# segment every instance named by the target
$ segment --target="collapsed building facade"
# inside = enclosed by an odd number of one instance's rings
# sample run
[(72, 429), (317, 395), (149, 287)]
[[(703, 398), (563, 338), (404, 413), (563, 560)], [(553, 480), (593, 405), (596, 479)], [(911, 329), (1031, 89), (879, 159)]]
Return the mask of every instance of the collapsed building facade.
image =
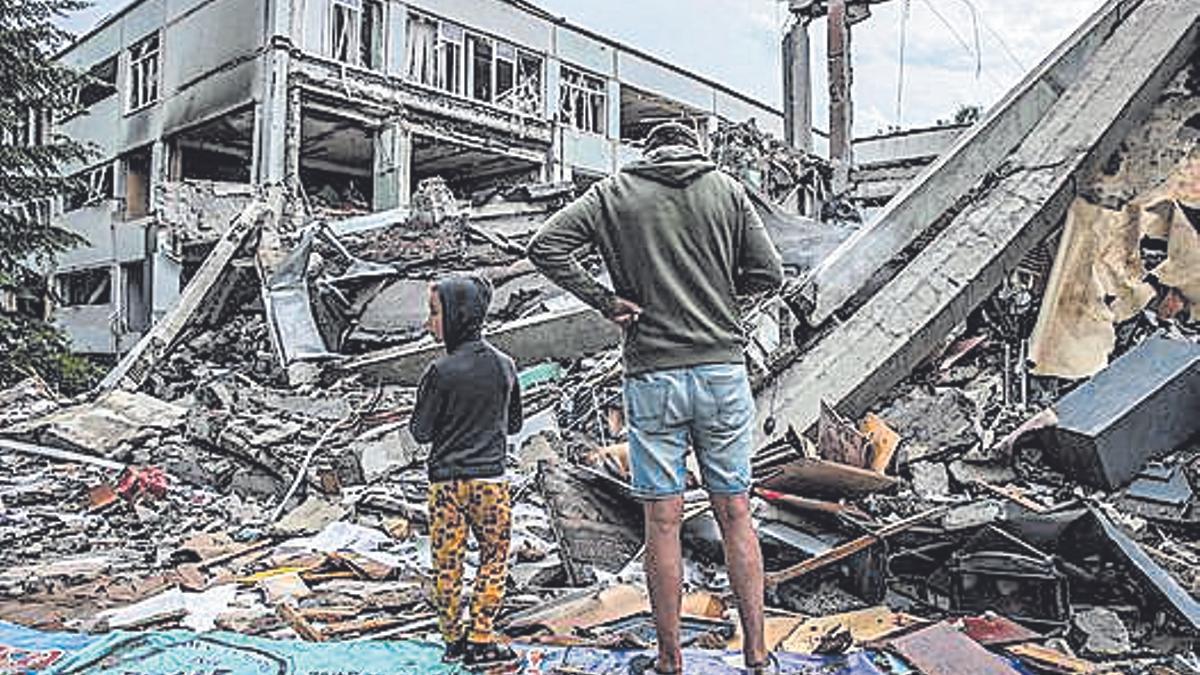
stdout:
[(79, 95), (84, 112), (61, 123), (61, 131), (98, 149), (93, 164), (69, 170), (85, 179), (87, 189), (63, 202), (62, 223), (89, 242), (62, 257), (54, 278), (61, 305), (53, 314), (82, 352), (123, 353), (178, 300), (180, 290), (223, 228), (257, 186), (282, 183), (302, 189), (310, 204), (345, 215), (406, 207), (417, 182), (440, 176), (460, 199), (526, 181), (590, 183), (637, 155), (634, 145), (654, 123), (669, 119), (692, 124), (706, 136), (720, 124), (753, 121), (765, 132), (780, 135), (781, 113), (734, 90), (561, 20), (527, 3), (511, 1), (276, 0), (266, 3), (243, 0), (136, 0), (72, 45), (60, 58), (95, 78)]

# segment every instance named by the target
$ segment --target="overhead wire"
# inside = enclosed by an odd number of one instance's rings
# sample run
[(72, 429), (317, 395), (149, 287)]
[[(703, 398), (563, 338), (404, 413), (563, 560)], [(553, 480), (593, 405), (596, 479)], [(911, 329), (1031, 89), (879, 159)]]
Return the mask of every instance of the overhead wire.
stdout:
[[(924, 3), (933, 13), (965, 50), (976, 58), (976, 76), (977, 80), (982, 70), (982, 63), (981, 52), (977, 44), (976, 48), (972, 48), (969, 43), (954, 26), (937, 8), (931, 0), (923, 0)], [(1006, 85), (998, 80), (989, 70), (988, 77), (992, 80), (995, 85), (1001, 89), (1007, 89)], [(976, 24), (976, 38), (978, 41), (978, 33)]]

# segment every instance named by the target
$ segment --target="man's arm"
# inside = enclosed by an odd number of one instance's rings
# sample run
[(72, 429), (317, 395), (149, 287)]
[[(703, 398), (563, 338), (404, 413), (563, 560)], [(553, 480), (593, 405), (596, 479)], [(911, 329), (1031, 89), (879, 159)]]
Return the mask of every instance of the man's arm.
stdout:
[(512, 387), (509, 398), (508, 425), (507, 433), (511, 435), (519, 433), (524, 425), (523, 408), (519, 378), (514, 375)]
[(596, 222), (600, 217), (599, 198), (594, 187), (548, 219), (529, 244), (527, 254), (531, 261), (539, 271), (556, 284), (570, 292), (592, 307), (609, 316), (615, 294), (592, 277), (579, 261), (576, 253), (584, 246), (594, 241)]
[(437, 414), (439, 407), (439, 396), (437, 388), (437, 374), (435, 366), (432, 362), (426, 369), (419, 384), (416, 400), (409, 424), (411, 436), (419, 443), (432, 443), (435, 427)]
[(783, 270), (781, 257), (770, 238), (765, 226), (744, 190), (739, 190), (740, 216), (743, 220), (743, 235), (735, 275), (735, 289), (738, 294), (747, 295), (774, 291), (780, 288), (783, 282)]

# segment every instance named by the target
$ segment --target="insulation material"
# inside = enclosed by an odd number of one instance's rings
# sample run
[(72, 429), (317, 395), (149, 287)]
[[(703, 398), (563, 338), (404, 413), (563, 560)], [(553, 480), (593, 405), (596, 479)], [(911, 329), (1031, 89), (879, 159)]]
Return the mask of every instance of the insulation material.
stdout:
[(1151, 272), (1162, 284), (1177, 289), (1187, 301), (1191, 320), (1197, 319), (1195, 306), (1200, 299), (1200, 234), (1196, 231), (1200, 224), (1200, 199), (1190, 205), (1177, 201), (1170, 202), (1168, 226), (1168, 255), (1166, 260)]
[(1154, 288), (1143, 280), (1145, 272), (1140, 255), (1141, 221), (1133, 210), (1118, 211), (1097, 206), (1077, 198), (1069, 212), (1037, 322), (1031, 337), (1030, 357), (1035, 364), (1034, 374), (1074, 379), (1090, 377), (1104, 368), (1115, 345), (1116, 334), (1114, 324), (1127, 320), (1143, 309), (1154, 298)]

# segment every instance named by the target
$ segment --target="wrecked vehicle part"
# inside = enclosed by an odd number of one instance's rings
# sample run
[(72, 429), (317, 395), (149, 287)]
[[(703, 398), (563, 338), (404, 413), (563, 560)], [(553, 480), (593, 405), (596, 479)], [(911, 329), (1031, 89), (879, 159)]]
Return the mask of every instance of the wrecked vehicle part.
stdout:
[(1200, 344), (1154, 337), (1116, 360), (1106, 369), (1067, 395), (1054, 406), (1058, 420), (1054, 433), (1057, 443), (1050, 455), (1063, 469), (1087, 484), (1108, 489), (1119, 488), (1128, 483), (1151, 457), (1171, 450), (1200, 431), (1200, 417), (1194, 412), (1200, 409)]

